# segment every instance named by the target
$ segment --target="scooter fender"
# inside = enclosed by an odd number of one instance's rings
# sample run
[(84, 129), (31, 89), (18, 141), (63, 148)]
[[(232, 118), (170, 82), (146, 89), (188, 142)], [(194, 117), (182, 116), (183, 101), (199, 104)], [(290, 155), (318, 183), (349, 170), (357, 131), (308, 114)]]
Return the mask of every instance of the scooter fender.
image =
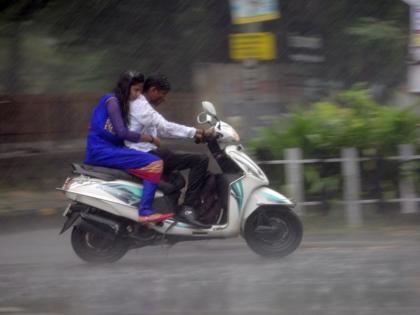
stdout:
[(246, 204), (242, 214), (241, 225), (241, 230), (243, 230), (245, 225), (246, 219), (255, 211), (260, 207), (265, 205), (272, 206), (284, 206), (292, 208), (296, 205), (292, 201), (278, 192), (274, 190), (267, 187), (260, 187), (253, 191)]

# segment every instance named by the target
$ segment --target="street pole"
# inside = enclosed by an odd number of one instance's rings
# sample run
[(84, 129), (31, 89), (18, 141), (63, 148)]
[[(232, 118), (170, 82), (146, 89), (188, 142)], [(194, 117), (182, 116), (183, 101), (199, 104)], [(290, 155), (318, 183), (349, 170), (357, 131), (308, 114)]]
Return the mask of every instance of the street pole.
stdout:
[[(243, 60), (242, 65), (242, 80), (244, 91), (244, 101), (251, 103), (257, 99), (255, 93), (257, 89), (258, 81), (257, 75), (258, 71), (258, 66), (259, 64), (257, 59), (252, 58)], [(257, 33), (262, 31), (262, 27), (261, 23), (252, 23), (248, 24), (244, 24), (240, 26), (241, 33)], [(247, 120), (251, 117), (246, 117)], [(247, 121), (247, 124), (251, 122)]]
[(410, 59), (408, 67), (408, 71), (407, 78), (408, 91), (412, 93), (420, 93), (420, 0), (401, 0), (410, 6), (410, 28), (409, 47), (408, 45)]

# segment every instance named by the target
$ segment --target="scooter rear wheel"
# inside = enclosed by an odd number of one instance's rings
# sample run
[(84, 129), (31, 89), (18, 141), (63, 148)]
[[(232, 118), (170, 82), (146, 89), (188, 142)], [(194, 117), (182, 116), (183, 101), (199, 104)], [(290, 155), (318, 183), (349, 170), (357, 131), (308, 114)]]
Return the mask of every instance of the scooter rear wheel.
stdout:
[(278, 207), (264, 207), (257, 210), (249, 216), (245, 224), (244, 236), (248, 245), (253, 251), (262, 256), (269, 257), (283, 257), (288, 255), (294, 251), (300, 244), (303, 236), (303, 229), (302, 224), (298, 216), (288, 208)]
[(72, 229), (71, 240), (72, 246), (76, 254), (83, 260), (90, 263), (111, 263), (116, 261), (123, 257), (128, 250), (129, 245), (128, 243), (119, 238), (105, 238), (104, 236), (91, 231), (87, 231), (77, 226)]

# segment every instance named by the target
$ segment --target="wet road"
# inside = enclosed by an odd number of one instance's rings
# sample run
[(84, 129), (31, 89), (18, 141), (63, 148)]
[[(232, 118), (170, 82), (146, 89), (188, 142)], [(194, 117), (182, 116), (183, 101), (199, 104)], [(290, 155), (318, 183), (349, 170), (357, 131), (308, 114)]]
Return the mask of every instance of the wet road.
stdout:
[(214, 314), (311, 314), (416, 315), (420, 314), (420, 231), (415, 232), (371, 233), (348, 236), (306, 236), (300, 249), (290, 256), (281, 260), (269, 260), (260, 258), (250, 251), (241, 239), (221, 241), (191, 242), (178, 245), (169, 250), (159, 247), (134, 250), (117, 263), (110, 265), (94, 266), (82, 263), (73, 253), (69, 241), (69, 233), (59, 237), (57, 228), (0, 235), (0, 314), (193, 314), (207, 315)]

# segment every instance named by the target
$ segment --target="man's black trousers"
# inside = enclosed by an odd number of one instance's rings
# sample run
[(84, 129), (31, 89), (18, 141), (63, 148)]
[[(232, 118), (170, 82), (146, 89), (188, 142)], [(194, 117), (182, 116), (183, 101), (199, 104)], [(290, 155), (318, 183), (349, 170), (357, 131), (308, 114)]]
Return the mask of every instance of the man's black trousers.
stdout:
[(185, 195), (184, 204), (195, 208), (198, 205), (200, 192), (203, 185), (208, 166), (209, 160), (208, 156), (204, 154), (191, 153), (179, 151), (171, 151), (171, 150), (159, 148), (149, 152), (160, 157), (164, 163), (164, 174), (168, 174), (176, 170), (183, 170), (190, 169), (188, 180), (188, 186)]

